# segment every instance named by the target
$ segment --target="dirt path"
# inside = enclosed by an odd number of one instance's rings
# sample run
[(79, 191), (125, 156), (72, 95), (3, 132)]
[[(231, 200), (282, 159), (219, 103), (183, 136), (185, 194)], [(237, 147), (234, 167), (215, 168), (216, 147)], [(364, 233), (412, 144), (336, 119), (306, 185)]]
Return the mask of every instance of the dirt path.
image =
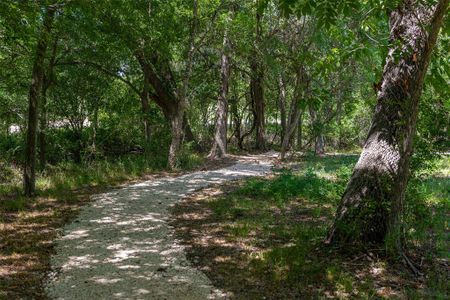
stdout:
[(213, 171), (197, 172), (177, 177), (169, 177), (137, 184), (112, 192), (96, 196), (93, 204), (83, 209), (76, 220), (64, 228), (61, 238), (56, 242), (56, 254), (51, 260), (53, 270), (46, 287), (49, 297), (59, 299), (215, 299), (224, 297), (222, 292), (214, 288), (208, 278), (200, 271), (191, 266), (185, 255), (183, 248), (175, 238), (173, 230), (168, 224), (170, 216), (168, 209), (183, 198), (197, 190), (215, 184), (250, 176), (262, 176), (271, 172), (273, 159), (277, 154), (272, 151), (266, 154), (242, 157), (233, 166)]

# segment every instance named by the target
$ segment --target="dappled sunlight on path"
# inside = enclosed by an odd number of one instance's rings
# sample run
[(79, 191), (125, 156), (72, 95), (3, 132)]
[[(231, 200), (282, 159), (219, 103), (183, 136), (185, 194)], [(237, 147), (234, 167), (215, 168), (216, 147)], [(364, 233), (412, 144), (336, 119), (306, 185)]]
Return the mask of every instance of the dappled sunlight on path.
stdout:
[(176, 239), (173, 230), (168, 224), (170, 216), (168, 209), (187, 195), (207, 186), (250, 176), (262, 176), (271, 172), (272, 162), (278, 153), (270, 152), (265, 154), (243, 157), (233, 166), (213, 171), (196, 172), (178, 177), (168, 177), (157, 180), (144, 182), (104, 194), (95, 196), (93, 204), (83, 209), (77, 219), (63, 229), (63, 233), (56, 246), (56, 254), (52, 259), (52, 272), (47, 285), (47, 291), (50, 297), (60, 299), (215, 299), (224, 297), (222, 292), (214, 288), (208, 278), (200, 271), (191, 266), (184, 253), (184, 249)]

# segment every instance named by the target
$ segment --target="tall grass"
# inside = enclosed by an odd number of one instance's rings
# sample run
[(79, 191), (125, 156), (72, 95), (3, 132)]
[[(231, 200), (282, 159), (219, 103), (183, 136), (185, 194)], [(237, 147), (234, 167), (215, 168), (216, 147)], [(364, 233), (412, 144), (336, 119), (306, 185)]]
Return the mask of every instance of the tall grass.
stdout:
[[(165, 155), (131, 154), (115, 158), (103, 159), (95, 160), (78, 164), (71, 162), (63, 162), (53, 166), (47, 166), (45, 170), (37, 173), (36, 187), (38, 196), (51, 197), (59, 198), (62, 194), (82, 188), (114, 185), (129, 180), (137, 179), (147, 174), (165, 170), (167, 163), (167, 159)], [(4, 175), (1, 179), (0, 184), (0, 209), (13, 210), (15, 211), (23, 208), (26, 202), (21, 195), (22, 191), (22, 171), (17, 167), (8, 166), (8, 168), (5, 163), (0, 173)], [(203, 160), (202, 155), (186, 151), (182, 151), (179, 160), (179, 170), (190, 170), (195, 168), (201, 164)]]

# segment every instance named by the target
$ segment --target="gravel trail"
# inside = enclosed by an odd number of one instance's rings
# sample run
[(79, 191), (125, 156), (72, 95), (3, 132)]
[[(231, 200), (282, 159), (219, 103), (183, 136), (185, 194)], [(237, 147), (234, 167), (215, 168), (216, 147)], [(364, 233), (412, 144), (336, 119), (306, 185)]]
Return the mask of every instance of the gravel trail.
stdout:
[(177, 177), (168, 177), (132, 185), (122, 189), (95, 196), (92, 204), (84, 208), (74, 222), (64, 227), (61, 238), (56, 242), (56, 253), (51, 260), (53, 272), (47, 281), (46, 290), (50, 298), (55, 299), (220, 299), (226, 298), (221, 291), (214, 288), (209, 279), (200, 271), (194, 268), (187, 259), (183, 248), (174, 236), (173, 228), (168, 225), (170, 214), (168, 209), (183, 198), (199, 189), (215, 184), (250, 176), (262, 176), (271, 172), (273, 160), (278, 153), (270, 152), (260, 155), (241, 157), (235, 165), (214, 171), (201, 171)]

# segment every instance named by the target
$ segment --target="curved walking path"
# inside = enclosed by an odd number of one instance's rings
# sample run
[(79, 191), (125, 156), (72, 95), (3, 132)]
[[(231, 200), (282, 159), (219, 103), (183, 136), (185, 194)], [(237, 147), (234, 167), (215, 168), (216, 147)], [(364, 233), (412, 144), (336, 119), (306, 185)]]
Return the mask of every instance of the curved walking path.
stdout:
[(192, 173), (177, 177), (168, 177), (132, 185), (122, 189), (95, 196), (93, 203), (82, 210), (74, 222), (64, 227), (62, 237), (56, 242), (56, 252), (51, 261), (53, 273), (49, 278), (46, 289), (50, 297), (56, 299), (211, 299), (225, 298), (222, 292), (215, 289), (208, 278), (200, 271), (194, 268), (186, 258), (183, 247), (175, 238), (173, 230), (168, 224), (170, 214), (168, 209), (183, 198), (197, 190), (211, 185), (250, 176), (262, 176), (271, 172), (273, 161), (277, 154), (273, 152), (260, 155), (241, 157), (235, 165), (217, 170)]

